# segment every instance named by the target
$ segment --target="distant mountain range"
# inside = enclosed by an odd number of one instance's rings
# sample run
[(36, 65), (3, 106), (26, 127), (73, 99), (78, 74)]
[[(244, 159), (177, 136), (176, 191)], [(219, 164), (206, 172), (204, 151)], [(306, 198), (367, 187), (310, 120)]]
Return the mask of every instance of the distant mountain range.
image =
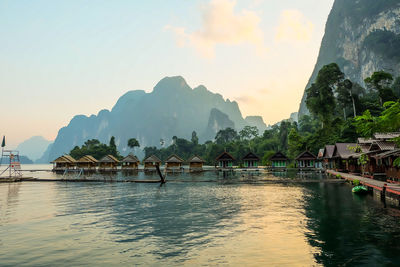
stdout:
[(237, 102), (223, 99), (222, 95), (209, 92), (205, 86), (201, 85), (193, 89), (189, 87), (185, 80), (179, 76), (163, 78), (149, 94), (142, 90), (130, 91), (121, 96), (111, 111), (102, 109), (97, 115), (86, 116), (80, 115), (75, 116), (66, 127), (60, 129), (54, 142), (43, 155), (42, 160), (50, 161), (59, 156), (70, 151), (73, 147), (82, 145), (86, 140), (95, 138), (105, 143), (109, 142), (111, 136), (115, 136), (118, 149), (123, 154), (128, 154), (127, 141), (130, 137), (138, 139), (142, 149), (146, 146), (160, 146), (160, 139), (164, 140), (167, 145), (171, 144), (173, 136), (190, 139), (192, 131), (196, 131), (201, 142), (213, 139), (218, 131), (227, 127), (232, 127), (240, 131), (245, 125), (257, 126), (261, 134), (267, 127), (260, 116), (255, 116), (243, 118)]
[(17, 150), (19, 151), (20, 155), (24, 155), (28, 157), (29, 159), (34, 161), (39, 159), (43, 154), (48, 147), (52, 142), (48, 140), (41, 136), (34, 136), (19, 144), (16, 149)]

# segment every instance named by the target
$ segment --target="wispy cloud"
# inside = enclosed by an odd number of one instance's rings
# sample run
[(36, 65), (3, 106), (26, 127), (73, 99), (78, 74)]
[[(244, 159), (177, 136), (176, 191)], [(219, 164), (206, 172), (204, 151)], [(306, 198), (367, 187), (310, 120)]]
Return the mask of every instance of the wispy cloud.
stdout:
[(244, 9), (236, 14), (234, 9), (237, 1), (229, 0), (212, 0), (202, 8), (202, 24), (200, 29), (193, 32), (187, 32), (185, 28), (181, 27), (167, 26), (165, 28), (175, 33), (177, 43), (180, 47), (187, 45), (194, 47), (201, 55), (207, 58), (213, 58), (215, 55), (215, 47), (217, 44), (232, 45), (237, 45), (246, 43), (254, 45), (259, 53), (263, 53), (267, 50), (264, 44), (264, 35), (259, 26), (261, 19), (255, 12)]
[(278, 42), (291, 42), (295, 41), (302, 42), (307, 42), (311, 40), (312, 35), (314, 28), (313, 23), (308, 19), (298, 10), (285, 10), (281, 12), (279, 24), (276, 30), (275, 41)]

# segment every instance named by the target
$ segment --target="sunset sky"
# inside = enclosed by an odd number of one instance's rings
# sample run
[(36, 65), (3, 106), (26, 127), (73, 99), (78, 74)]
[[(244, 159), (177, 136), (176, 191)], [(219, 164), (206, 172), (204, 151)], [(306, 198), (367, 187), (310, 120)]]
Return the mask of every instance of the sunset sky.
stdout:
[(102, 109), (111, 109), (119, 97), (129, 90), (142, 89), (150, 92), (157, 82), (165, 76), (182, 75), (192, 88), (202, 84), (212, 91), (238, 102), (243, 115), (261, 115), (268, 125), (289, 117), (290, 113), (297, 111), (306, 84), (316, 61), (325, 25), (333, 0), (202, 0), (185, 1), (181, 0), (117, 1), (26, 1), (2, 0), (0, 4), (0, 83), (2, 112), (0, 118), (0, 135), (6, 135), (10, 148), (34, 135), (41, 135), (50, 140), (55, 138), (59, 129), (67, 124), (74, 115), (81, 114), (89, 115), (96, 114)]

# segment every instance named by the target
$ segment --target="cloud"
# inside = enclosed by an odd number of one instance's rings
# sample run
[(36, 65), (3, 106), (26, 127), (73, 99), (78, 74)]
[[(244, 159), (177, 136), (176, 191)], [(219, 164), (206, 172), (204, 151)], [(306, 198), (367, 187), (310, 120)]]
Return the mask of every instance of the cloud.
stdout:
[(255, 12), (244, 9), (237, 13), (233, 12), (237, 1), (229, 0), (212, 0), (202, 8), (202, 24), (200, 29), (190, 33), (187, 33), (185, 28), (179, 27), (174, 27), (169, 25), (164, 28), (175, 33), (177, 44), (181, 47), (187, 45), (194, 47), (201, 55), (207, 58), (213, 58), (215, 55), (215, 47), (217, 44), (232, 45), (237, 45), (246, 43), (254, 45), (257, 49), (257, 53), (265, 53), (266, 49), (264, 45), (264, 35), (259, 26), (261, 19)]
[(311, 21), (306, 18), (300, 11), (296, 10), (285, 10), (281, 12), (279, 24), (276, 30), (275, 41), (278, 42), (290, 42), (294, 41), (303, 42), (307, 42), (311, 40), (312, 35), (314, 28), (314, 26)]

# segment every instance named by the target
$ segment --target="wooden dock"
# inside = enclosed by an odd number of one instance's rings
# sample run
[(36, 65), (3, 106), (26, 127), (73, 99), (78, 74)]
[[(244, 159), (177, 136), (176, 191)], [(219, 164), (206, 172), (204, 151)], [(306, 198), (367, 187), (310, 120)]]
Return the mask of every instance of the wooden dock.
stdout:
[(338, 172), (331, 170), (327, 170), (326, 172), (337, 177), (340, 175), (341, 178), (352, 181), (355, 180), (359, 180), (361, 184), (365, 185), (365, 186), (373, 188), (377, 190), (382, 191), (386, 190), (386, 192), (392, 193), (400, 196), (400, 185), (398, 184), (393, 184), (382, 181), (372, 179), (347, 173)]

